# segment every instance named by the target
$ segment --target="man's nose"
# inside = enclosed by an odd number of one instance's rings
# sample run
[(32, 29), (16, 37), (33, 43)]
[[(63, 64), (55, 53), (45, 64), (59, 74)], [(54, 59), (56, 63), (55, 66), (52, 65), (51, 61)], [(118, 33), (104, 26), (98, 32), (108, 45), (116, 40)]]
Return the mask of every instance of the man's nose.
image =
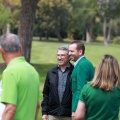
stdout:
[(63, 57), (60, 55), (56, 57), (59, 59), (61, 59)]
[(69, 50), (69, 55), (71, 55), (71, 52)]

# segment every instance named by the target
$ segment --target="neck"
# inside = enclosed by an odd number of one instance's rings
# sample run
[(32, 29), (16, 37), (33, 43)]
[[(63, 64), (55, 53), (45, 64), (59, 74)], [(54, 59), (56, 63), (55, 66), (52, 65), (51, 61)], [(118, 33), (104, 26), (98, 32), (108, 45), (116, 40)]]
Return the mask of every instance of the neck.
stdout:
[(63, 73), (66, 69), (68, 65), (69, 64), (61, 66), (60, 67), (60, 68)]
[(15, 58), (20, 57), (22, 55), (18, 52), (14, 53), (7, 53), (4, 58), (5, 62), (7, 63), (5, 64), (9, 64), (9, 62)]

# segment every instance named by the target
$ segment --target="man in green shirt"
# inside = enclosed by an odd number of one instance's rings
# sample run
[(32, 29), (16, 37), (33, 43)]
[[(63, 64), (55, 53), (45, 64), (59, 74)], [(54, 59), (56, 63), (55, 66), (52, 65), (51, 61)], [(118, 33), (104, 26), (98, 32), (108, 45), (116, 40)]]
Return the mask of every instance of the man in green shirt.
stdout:
[(83, 87), (88, 81), (92, 80), (92, 79), (94, 75), (94, 68), (92, 64), (84, 55), (85, 51), (85, 47), (83, 43), (79, 41), (73, 41), (69, 46), (69, 51), (70, 59), (73, 61), (75, 61), (74, 66), (74, 67), (73, 71), (71, 75), (72, 89), (72, 120), (75, 120), (75, 115), (74, 115), (76, 110), (79, 99), (80, 94)]
[(3, 104), (4, 102), (6, 106), (2, 116), (2, 120), (35, 120), (37, 117), (38, 110), (40, 105), (39, 104), (39, 76), (35, 69), (28, 63), (26, 62), (25, 58), (21, 56), (21, 50), (22, 50), (21, 46), (20, 41), (17, 35), (9, 33), (9, 34), (4, 35), (1, 39), (0, 44), (1, 42), (1, 46), (0, 50), (3, 58), (7, 65), (7, 66), (3, 73), (2, 78), (2, 92), (1, 101)]

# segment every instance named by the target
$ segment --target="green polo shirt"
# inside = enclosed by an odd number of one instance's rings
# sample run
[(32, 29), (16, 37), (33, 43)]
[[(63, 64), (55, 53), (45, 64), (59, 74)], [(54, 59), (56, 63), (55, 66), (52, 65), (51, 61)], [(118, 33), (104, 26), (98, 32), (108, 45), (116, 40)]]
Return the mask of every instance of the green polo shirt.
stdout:
[(120, 103), (120, 91), (119, 89), (115, 87), (112, 91), (105, 91), (101, 89), (92, 87), (91, 85), (87, 84), (83, 87), (83, 88), (81, 92), (80, 99), (80, 101), (84, 102), (86, 106), (86, 116), (85, 120), (118, 120), (119, 109)]
[(16, 112), (14, 118), (14, 120), (34, 120), (35, 116), (37, 102), (39, 101), (39, 76), (35, 69), (28, 63), (25, 61), (24, 57), (18, 57), (14, 59), (7, 65), (7, 67), (4, 71), (2, 77), (2, 93), (1, 102), (8, 103), (16, 105)]

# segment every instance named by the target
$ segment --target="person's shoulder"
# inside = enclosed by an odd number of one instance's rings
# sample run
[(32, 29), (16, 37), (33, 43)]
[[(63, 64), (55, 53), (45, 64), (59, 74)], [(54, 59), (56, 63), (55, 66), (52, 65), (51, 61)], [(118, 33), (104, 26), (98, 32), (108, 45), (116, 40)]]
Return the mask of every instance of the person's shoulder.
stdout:
[(84, 62), (82, 63), (88, 65), (93, 66), (92, 62), (88, 59), (85, 57), (84, 58), (82, 62)]
[(49, 72), (56, 72), (58, 70), (58, 66), (53, 66), (55, 67), (51, 67), (48, 71)]
[(90, 63), (92, 62), (88, 59), (89, 58), (84, 57), (84, 61)]
[(79, 61), (79, 65), (82, 66), (90, 66), (88, 65), (93, 66), (92, 62), (85, 57), (81, 58), (81, 60)]
[(91, 87), (90, 83), (85, 84), (84, 86), (88, 88)]
[(83, 86), (84, 91), (91, 91), (89, 90), (93, 88), (90, 83), (88, 83)]
[(70, 69), (73, 69), (74, 67), (72, 63), (70, 61)]

